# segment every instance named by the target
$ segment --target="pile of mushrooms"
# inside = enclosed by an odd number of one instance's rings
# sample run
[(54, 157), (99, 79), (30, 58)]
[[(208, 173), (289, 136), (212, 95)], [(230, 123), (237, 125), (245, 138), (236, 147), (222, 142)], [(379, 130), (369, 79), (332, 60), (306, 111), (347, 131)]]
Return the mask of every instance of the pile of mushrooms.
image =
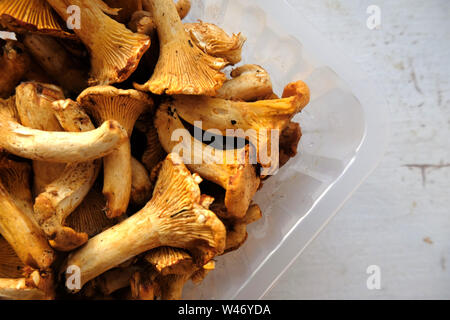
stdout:
[[(239, 64), (246, 39), (242, 34), (229, 35), (216, 25), (204, 22), (182, 23), (191, 8), (189, 0), (3, 0), (0, 4), (0, 30), (13, 33), (15, 38), (0, 41), (0, 299), (181, 299), (184, 285), (189, 281), (199, 283), (221, 263), (217, 257), (240, 248), (248, 238), (247, 226), (263, 217), (260, 208), (252, 200), (264, 181), (296, 155), (301, 135), (300, 125), (291, 119), (309, 104), (309, 88), (302, 80), (288, 84), (280, 98), (273, 91), (269, 73), (259, 65), (247, 64), (235, 67), (227, 78), (224, 68)], [(231, 140), (240, 145), (229, 148), (219, 147), (196, 138), (199, 120), (204, 131), (214, 133), (214, 140)], [(81, 20), (79, 28), (70, 29), (66, 21), (74, 19), (68, 6), (78, 6)], [(268, 163), (262, 155), (264, 150), (276, 151)], [(269, 131), (278, 133), (275, 137), (264, 133)], [(194, 158), (200, 154), (203, 159), (199, 162)]]

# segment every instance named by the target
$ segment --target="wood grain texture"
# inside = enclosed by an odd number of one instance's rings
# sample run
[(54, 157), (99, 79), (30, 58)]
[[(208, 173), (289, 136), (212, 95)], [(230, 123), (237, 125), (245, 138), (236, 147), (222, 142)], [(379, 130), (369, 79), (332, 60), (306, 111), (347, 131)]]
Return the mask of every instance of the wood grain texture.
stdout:
[[(266, 297), (272, 299), (351, 299), (450, 298), (450, 111), (450, 2), (446, 0), (369, 0), (353, 1), (335, 0), (287, 0), (297, 9), (328, 39), (341, 48), (369, 74), (388, 101), (391, 111), (391, 142), (384, 159), (378, 168), (366, 181), (325, 229), (304, 252)], [(374, 4), (381, 8), (381, 29), (371, 31), (366, 27), (367, 7)], [(381, 290), (368, 290), (366, 286), (368, 265), (378, 265), (381, 269)]]

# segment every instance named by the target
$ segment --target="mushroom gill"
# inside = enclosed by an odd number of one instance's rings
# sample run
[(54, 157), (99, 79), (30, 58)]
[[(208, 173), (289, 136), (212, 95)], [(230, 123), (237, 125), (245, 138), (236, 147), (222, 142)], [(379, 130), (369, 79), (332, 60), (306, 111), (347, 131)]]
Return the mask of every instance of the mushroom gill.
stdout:
[(0, 3), (0, 23), (9, 29), (20, 33), (27, 32), (32, 32), (51, 35), (61, 37), (68, 37), (73, 38), (74, 36), (63, 29), (60, 18), (47, 2), (44, 0), (2, 0)]

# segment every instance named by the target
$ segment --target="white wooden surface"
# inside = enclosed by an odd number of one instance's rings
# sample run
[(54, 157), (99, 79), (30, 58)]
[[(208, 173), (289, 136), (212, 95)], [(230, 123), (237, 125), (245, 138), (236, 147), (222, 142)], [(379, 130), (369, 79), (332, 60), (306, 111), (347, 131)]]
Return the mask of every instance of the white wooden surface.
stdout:
[[(345, 50), (378, 84), (381, 95), (385, 95), (391, 110), (391, 142), (384, 159), (378, 168), (359, 189), (332, 221), (285, 274), (266, 297), (270, 299), (352, 299), (450, 298), (450, 129), (450, 0), (288, 0), (294, 7), (302, 12), (329, 40)], [(381, 269), (381, 290), (368, 290), (366, 284), (367, 277), (366, 270), (369, 265), (378, 265)], [(378, 5), (381, 9), (381, 29), (371, 31), (366, 26), (367, 15), (366, 10), (369, 5)]]

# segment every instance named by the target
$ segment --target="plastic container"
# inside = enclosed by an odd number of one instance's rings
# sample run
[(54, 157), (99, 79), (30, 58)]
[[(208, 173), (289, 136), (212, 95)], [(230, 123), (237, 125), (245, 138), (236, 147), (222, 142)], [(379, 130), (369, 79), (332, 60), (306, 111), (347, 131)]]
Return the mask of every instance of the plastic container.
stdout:
[(303, 132), (299, 154), (264, 184), (264, 188), (256, 195), (255, 202), (259, 204), (263, 212), (263, 219), (249, 226), (247, 242), (237, 251), (217, 258), (216, 270), (210, 273), (200, 286), (187, 285), (184, 294), (185, 299), (260, 299), (332, 217), (378, 163), (385, 149), (388, 134), (387, 123), (387, 107), (385, 102), (355, 65), (333, 48), (327, 42), (299, 13), (283, 0), (193, 0), (193, 8), (186, 20), (193, 22), (200, 20), (217, 24), (228, 32), (242, 32), (248, 39), (244, 48), (243, 63), (259, 64), (270, 72), (275, 90), (279, 94), (286, 83), (297, 80), (304, 80), (310, 87), (312, 96), (311, 103), (295, 120), (300, 122)]

